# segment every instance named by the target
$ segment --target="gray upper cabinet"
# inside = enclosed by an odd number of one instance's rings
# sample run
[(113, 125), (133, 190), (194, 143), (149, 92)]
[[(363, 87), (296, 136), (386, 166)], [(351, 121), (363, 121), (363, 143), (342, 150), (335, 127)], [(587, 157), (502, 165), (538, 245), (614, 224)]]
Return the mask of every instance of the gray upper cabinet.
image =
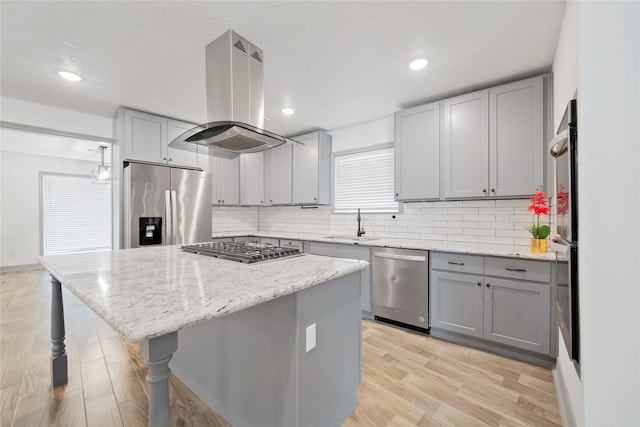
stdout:
[(185, 131), (192, 128), (192, 124), (171, 119), (143, 112), (121, 108), (118, 112), (118, 125), (121, 126), (120, 136), (123, 142), (122, 146), (123, 160), (129, 160), (170, 165), (174, 166), (194, 168), (202, 168), (198, 160), (199, 150), (195, 145), (193, 150), (182, 150), (169, 147), (169, 145), (174, 139)]
[(443, 167), (444, 197), (452, 199), (463, 198), (524, 196), (533, 194), (537, 187), (544, 187), (544, 155), (545, 151), (544, 134), (545, 127), (544, 112), (544, 77), (540, 76), (444, 100)]
[(212, 187), (212, 200), (214, 205), (240, 205), (240, 190), (239, 186), (240, 168), (240, 156), (230, 159), (212, 156), (210, 159), (210, 170), (213, 174), (214, 180)]
[(264, 195), (263, 152), (239, 154), (240, 181), (240, 204), (244, 206), (259, 206), (263, 205)]
[(167, 160), (170, 165), (181, 166), (187, 166), (197, 168), (200, 166), (199, 159), (199, 152), (202, 147), (198, 145), (193, 145), (191, 150), (185, 150), (173, 148), (168, 146), (172, 141), (183, 133), (193, 128), (193, 124), (170, 119), (167, 119), (167, 126), (168, 137), (167, 144)]
[(543, 77), (537, 77), (489, 89), (489, 110), (490, 124), (489, 128), (490, 156), (490, 196), (515, 196), (532, 194), (537, 187), (543, 188), (544, 180), (544, 134)]
[(290, 205), (292, 202), (292, 158), (293, 146), (290, 144), (282, 144), (282, 145), (264, 152), (264, 204), (268, 206), (273, 205)]
[(454, 198), (482, 197), (489, 195), (488, 188), (489, 161), (488, 136), (488, 90), (483, 90), (444, 100), (444, 160), (443, 164), (444, 198)]
[(293, 145), (292, 192), (292, 204), (331, 204), (330, 192), (331, 180), (331, 136), (319, 131), (292, 138), (301, 143)]
[(118, 114), (124, 131), (123, 160), (134, 160), (157, 163), (167, 163), (167, 119), (165, 118), (133, 110), (121, 109)]
[(397, 112), (395, 116), (395, 149), (394, 153), (395, 165), (395, 200), (417, 200), (436, 199), (440, 198), (440, 103), (432, 103)]

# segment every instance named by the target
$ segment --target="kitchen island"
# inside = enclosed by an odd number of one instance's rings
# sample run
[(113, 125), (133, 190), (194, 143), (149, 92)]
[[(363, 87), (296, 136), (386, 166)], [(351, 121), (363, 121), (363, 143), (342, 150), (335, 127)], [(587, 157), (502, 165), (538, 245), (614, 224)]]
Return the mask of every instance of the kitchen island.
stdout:
[[(307, 255), (247, 265), (183, 252), (177, 245), (147, 248), (39, 257), (40, 262), (52, 275), (52, 381), (54, 387), (67, 383), (64, 319), (61, 283), (130, 342), (139, 342), (142, 355), (149, 369), (149, 426), (169, 426), (169, 398), (168, 393), (169, 363), (173, 357), (177, 376), (217, 412), (233, 425), (337, 425), (355, 408), (357, 388), (360, 378), (360, 271), (367, 266), (366, 262)], [(266, 400), (269, 404), (262, 408), (253, 403)]]

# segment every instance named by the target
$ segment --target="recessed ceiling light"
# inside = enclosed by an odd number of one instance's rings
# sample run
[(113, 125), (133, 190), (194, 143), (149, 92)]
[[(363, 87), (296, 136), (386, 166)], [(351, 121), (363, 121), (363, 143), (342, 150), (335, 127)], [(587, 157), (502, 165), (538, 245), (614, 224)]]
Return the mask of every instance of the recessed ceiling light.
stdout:
[(61, 71), (57, 73), (59, 74), (58, 75), (67, 80), (72, 81), (78, 81), (82, 80), (82, 78), (76, 74), (71, 72), (65, 71)]
[(415, 70), (419, 70), (424, 68), (428, 65), (428, 61), (429, 62), (427, 58), (418, 58), (410, 62), (409, 67), (410, 69)]
[(290, 115), (294, 114), (295, 110), (291, 107), (285, 106), (287, 107), (282, 107), (280, 111), (281, 111), (282, 114), (286, 115)]

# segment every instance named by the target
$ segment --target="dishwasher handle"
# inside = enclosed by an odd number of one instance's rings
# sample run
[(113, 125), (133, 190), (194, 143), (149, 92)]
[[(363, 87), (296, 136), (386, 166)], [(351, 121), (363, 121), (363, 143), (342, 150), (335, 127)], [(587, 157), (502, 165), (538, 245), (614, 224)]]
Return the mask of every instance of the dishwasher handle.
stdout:
[(374, 252), (374, 256), (382, 258), (386, 258), (390, 259), (406, 261), (426, 262), (426, 256), (421, 256), (405, 255), (395, 254), (380, 252)]

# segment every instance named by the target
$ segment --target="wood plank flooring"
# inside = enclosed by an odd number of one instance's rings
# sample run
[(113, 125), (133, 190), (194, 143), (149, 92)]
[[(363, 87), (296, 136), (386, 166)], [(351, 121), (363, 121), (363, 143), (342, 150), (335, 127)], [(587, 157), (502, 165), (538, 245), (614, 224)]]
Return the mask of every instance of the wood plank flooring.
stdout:
[[(145, 380), (146, 370), (137, 345), (126, 342), (63, 287), (69, 378), (67, 385), (51, 390), (49, 366), (50, 349), (50, 277), (43, 269), (1, 274), (0, 283), (0, 426), (124, 426), (147, 426), (148, 388)], [(484, 352), (448, 343), (373, 321), (363, 321), (362, 383), (358, 391), (358, 408), (343, 422), (343, 427), (412, 426), (560, 426), (561, 422), (551, 371)], [(175, 377), (170, 377), (170, 397), (173, 426), (229, 426), (224, 420), (207, 407)]]

